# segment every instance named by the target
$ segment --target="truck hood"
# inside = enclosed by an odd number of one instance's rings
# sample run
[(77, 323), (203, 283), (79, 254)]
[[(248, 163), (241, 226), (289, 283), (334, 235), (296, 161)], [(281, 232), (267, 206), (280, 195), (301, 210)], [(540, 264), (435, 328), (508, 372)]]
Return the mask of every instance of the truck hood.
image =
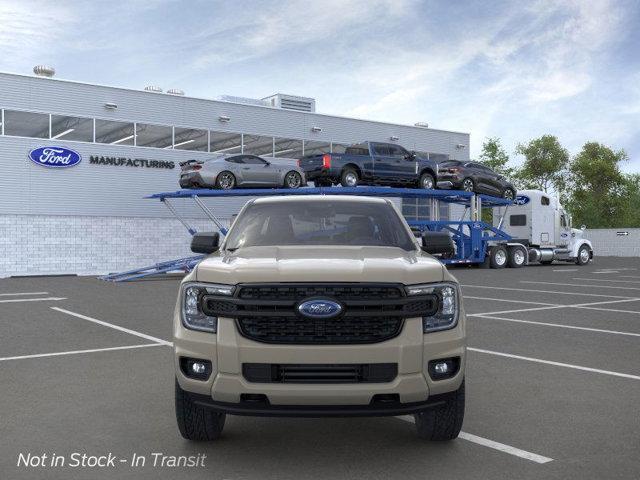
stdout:
[(247, 247), (232, 253), (224, 252), (216, 256), (207, 257), (197, 266), (196, 273), (197, 281), (227, 284), (258, 282), (268, 283), (289, 282), (383, 282), (412, 284), (443, 281), (445, 274), (445, 269), (439, 261), (428, 255), (392, 247), (356, 246), (270, 246), (266, 247)]

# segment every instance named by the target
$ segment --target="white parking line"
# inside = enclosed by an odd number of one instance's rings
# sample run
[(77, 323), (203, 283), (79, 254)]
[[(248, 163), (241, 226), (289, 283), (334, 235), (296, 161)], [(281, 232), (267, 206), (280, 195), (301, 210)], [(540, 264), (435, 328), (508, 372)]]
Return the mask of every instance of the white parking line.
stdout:
[(74, 312), (60, 308), (56, 307), (49, 307), (53, 310), (73, 316), (79, 318), (101, 325), (120, 331), (134, 335), (163, 345), (169, 346), (173, 346), (173, 343), (162, 339), (145, 334), (140, 332), (116, 325), (106, 322)]
[(587, 281), (609, 282), (614, 283), (635, 284), (636, 284), (640, 283), (640, 281), (622, 280), (617, 280), (598, 278), (590, 278), (572, 277), (572, 280)]
[(16, 296), (35, 295), (47, 295), (50, 293), (48, 292), (21, 292), (17, 293), (0, 293), (0, 296)]
[[(575, 287), (600, 288), (605, 288), (621, 290), (640, 290), (640, 287), (628, 287), (605, 285), (592, 285), (576, 284), (560, 283), (554, 282), (532, 281), (527, 281), (521, 280), (520, 283), (533, 284), (540, 284), (555, 285)], [(559, 291), (555, 293), (560, 293)]]
[(608, 311), (618, 311), (628, 313), (639, 313), (634, 311), (619, 310), (604, 308), (592, 307), (595, 305), (602, 305), (616, 303), (622, 303), (640, 301), (640, 298), (627, 298), (620, 300), (613, 300), (576, 304), (549, 304), (549, 306), (529, 308), (507, 310), (488, 312), (469, 314), (465, 315), (468, 317), (480, 317), (488, 315), (493, 315), (511, 313), (517, 313), (566, 308), (581, 308)]
[(30, 298), (10, 299), (6, 299), (0, 300), (0, 303), (12, 303), (27, 302), (50, 301), (56, 301), (65, 300), (68, 298), (62, 297), (44, 297), (42, 298)]
[(558, 272), (570, 272), (579, 271), (579, 269), (554, 269), (551, 271)]
[[(523, 450), (506, 444), (501, 443), (482, 437), (461, 431), (458, 438), (496, 450), (540, 464), (544, 464), (552, 461), (554, 459)], [(411, 423), (415, 422), (414, 417), (407, 415), (403, 416), (395, 417)]]
[(580, 330), (599, 333), (603, 333), (629, 336), (640, 337), (640, 333), (626, 332), (611, 330), (577, 326), (544, 322), (533, 321), (509, 318), (503, 318), (491, 315), (473, 315), (474, 318), (479, 318), (511, 322), (529, 324), (562, 328)]
[(463, 294), (463, 299), (468, 299), (481, 300), (492, 301), (525, 304), (538, 305), (551, 306), (557, 306), (557, 304), (539, 302), (525, 301), (508, 299), (496, 298), (482, 297), (468, 296)]
[(5, 361), (29, 359), (47, 357), (81, 354), (99, 352), (133, 349), (150, 347), (163, 346), (159, 343), (150, 343), (152, 344), (133, 345), (127, 346), (103, 348), (82, 350), (49, 353), (28, 355), (17, 356), (0, 358), (0, 362)]
[[(635, 299), (638, 297), (599, 294), (591, 293), (569, 292), (542, 290), (520, 288), (506, 287), (493, 286), (479, 285), (474, 285), (464, 284), (463, 287), (470, 288), (478, 288), (491, 289), (513, 291), (518, 291), (530, 293), (543, 293), (565, 295), (583, 296), (596, 297), (615, 298), (622, 299)], [(560, 283), (557, 285), (565, 285), (564, 283)]]
[(468, 351), (470, 351), (509, 358), (556, 366), (585, 371), (593, 373), (597, 373), (636, 380), (640, 380), (640, 376), (628, 374), (624, 373), (593, 368), (559, 362), (511, 354), (505, 353), (470, 347), (466, 347)]

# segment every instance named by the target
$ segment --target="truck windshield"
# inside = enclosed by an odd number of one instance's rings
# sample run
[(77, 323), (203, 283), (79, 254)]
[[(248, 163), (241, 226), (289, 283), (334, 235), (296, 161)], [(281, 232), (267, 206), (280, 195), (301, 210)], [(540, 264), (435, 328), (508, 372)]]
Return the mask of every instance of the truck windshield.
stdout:
[(401, 248), (407, 250), (415, 250), (416, 246), (399, 216), (391, 205), (384, 203), (351, 202), (345, 201), (312, 201), (304, 200), (296, 203), (290, 202), (259, 203), (250, 205), (236, 220), (226, 239), (226, 250), (233, 251), (243, 247), (262, 246), (321, 245), (380, 246)]

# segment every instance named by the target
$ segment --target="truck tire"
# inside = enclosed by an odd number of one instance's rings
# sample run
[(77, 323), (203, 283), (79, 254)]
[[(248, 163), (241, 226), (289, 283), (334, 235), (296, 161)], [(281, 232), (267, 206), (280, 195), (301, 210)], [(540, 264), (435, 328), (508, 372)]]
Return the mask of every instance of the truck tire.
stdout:
[(419, 181), (418, 188), (423, 189), (435, 189), (436, 183), (433, 175), (425, 172), (420, 177)]
[(341, 176), (341, 185), (344, 187), (357, 187), (359, 180), (359, 176), (355, 169), (347, 167), (343, 170)]
[(503, 246), (497, 245), (492, 247), (491, 246), (489, 261), (491, 268), (498, 269), (504, 268), (507, 264), (508, 260), (508, 256), (507, 249)]
[(588, 246), (587, 245), (583, 245), (579, 248), (575, 263), (578, 265), (585, 265), (589, 263), (590, 259), (590, 250)]
[(526, 263), (527, 257), (527, 253), (523, 247), (518, 246), (508, 247), (508, 267), (513, 268), (519, 268), (523, 267)]
[(218, 439), (221, 435), (225, 423), (226, 415), (199, 405), (193, 402), (189, 393), (181, 389), (176, 379), (175, 384), (175, 404), (176, 418), (179, 430), (183, 438), (194, 441), (210, 441)]
[(463, 380), (462, 385), (444, 405), (423, 411), (414, 415), (417, 432), (418, 436), (422, 439), (436, 441), (446, 441), (456, 439), (461, 429), (464, 417), (465, 403), (465, 385)]

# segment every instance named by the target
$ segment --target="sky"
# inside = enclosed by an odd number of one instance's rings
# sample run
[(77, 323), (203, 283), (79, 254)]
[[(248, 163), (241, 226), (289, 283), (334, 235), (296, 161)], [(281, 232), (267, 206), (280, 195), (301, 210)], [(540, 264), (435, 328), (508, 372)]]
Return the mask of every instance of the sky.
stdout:
[(316, 98), (317, 112), (406, 124), (425, 121), (433, 128), (471, 133), (470, 155), (476, 158), (486, 137), (499, 137), (516, 164), (523, 160), (513, 153), (517, 145), (544, 134), (553, 134), (574, 155), (586, 141), (596, 141), (627, 152), (629, 159), (622, 167), (627, 172), (640, 171), (640, 0), (606, 0), (454, 1), (379, 0), (179, 1), (175, 0), (83, 1), (0, 0), (0, 71), (29, 74), (36, 63), (55, 66), (57, 78), (139, 89), (149, 85), (182, 89), (190, 96), (210, 98), (226, 95), (260, 98), (279, 92)]

